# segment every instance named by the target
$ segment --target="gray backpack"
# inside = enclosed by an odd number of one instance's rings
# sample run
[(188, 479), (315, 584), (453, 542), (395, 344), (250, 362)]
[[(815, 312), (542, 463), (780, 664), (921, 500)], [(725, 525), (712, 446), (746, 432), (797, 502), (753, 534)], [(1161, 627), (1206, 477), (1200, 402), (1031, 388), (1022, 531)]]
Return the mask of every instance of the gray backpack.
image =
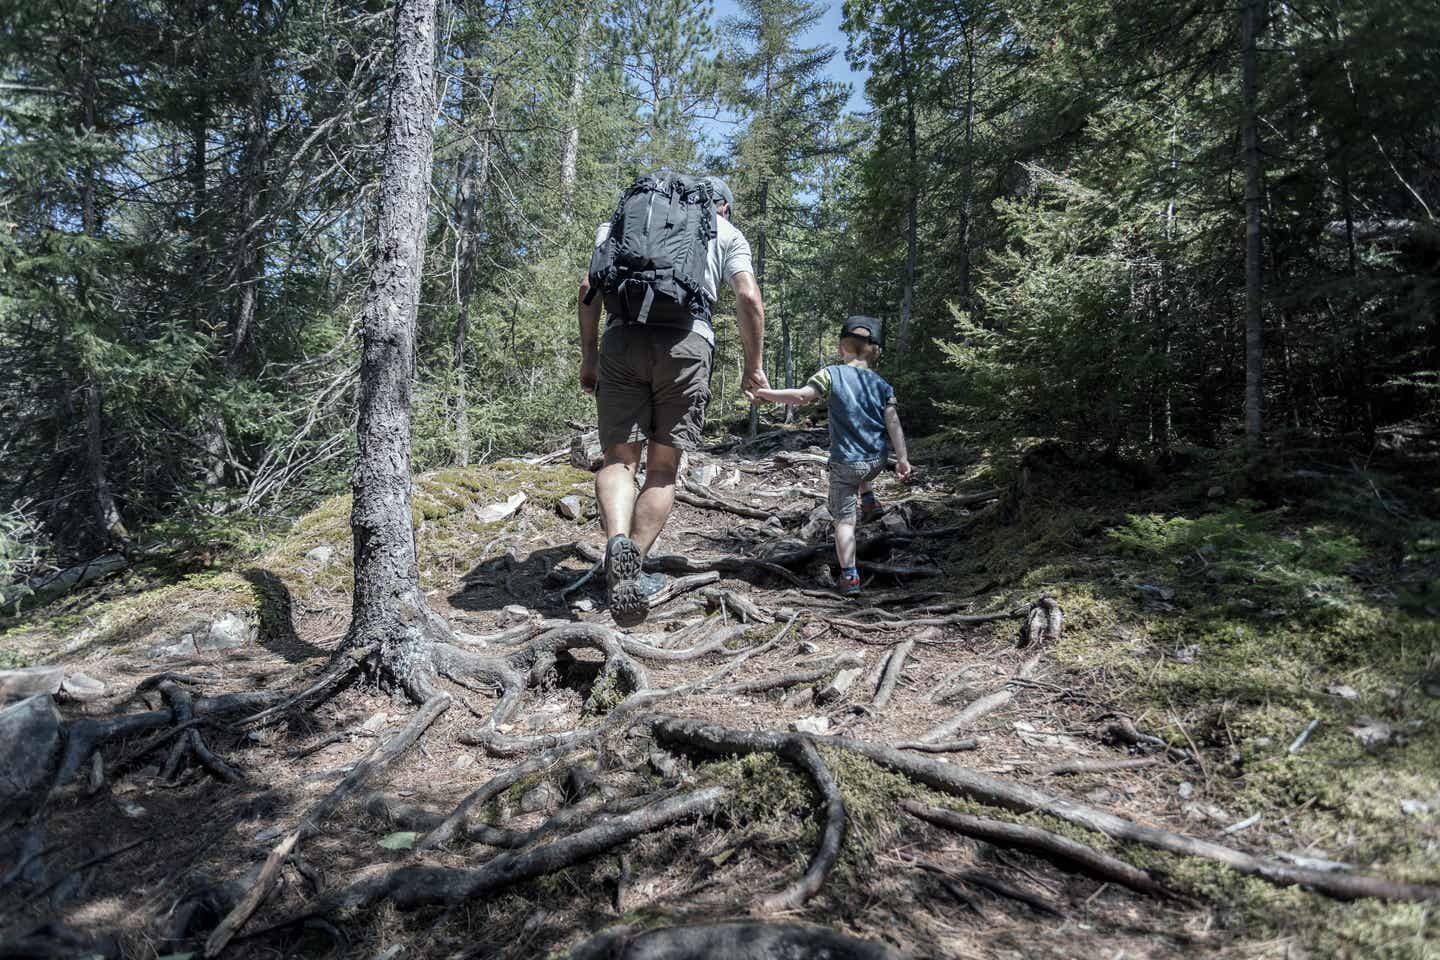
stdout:
[(584, 301), (588, 304), (599, 292), (610, 315), (626, 323), (690, 324), (699, 319), (709, 324), (713, 305), (703, 286), (709, 242), (718, 235), (714, 192), (706, 180), (666, 171), (641, 177), (623, 193), (611, 222), (609, 236), (593, 253), (589, 269), (589, 291)]

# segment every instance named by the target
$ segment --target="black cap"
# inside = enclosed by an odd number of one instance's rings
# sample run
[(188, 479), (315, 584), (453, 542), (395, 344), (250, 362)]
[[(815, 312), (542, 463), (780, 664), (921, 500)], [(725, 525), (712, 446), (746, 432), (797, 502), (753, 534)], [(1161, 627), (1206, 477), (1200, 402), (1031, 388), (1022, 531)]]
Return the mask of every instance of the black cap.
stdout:
[[(882, 344), (882, 323), (878, 318), (861, 315), (855, 315), (846, 318), (842, 325), (841, 336), (856, 336), (878, 346)], [(854, 332), (858, 329), (868, 330), (868, 335)]]
[(712, 175), (704, 178), (710, 185), (715, 198), (729, 204), (731, 217), (735, 212), (735, 206), (733, 194), (724, 180), (717, 176)]

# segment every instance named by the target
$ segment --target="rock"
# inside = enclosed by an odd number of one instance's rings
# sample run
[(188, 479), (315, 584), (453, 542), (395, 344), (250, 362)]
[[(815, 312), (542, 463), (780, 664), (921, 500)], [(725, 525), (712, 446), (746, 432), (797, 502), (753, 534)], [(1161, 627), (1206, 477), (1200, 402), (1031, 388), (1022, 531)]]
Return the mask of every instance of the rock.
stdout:
[(725, 488), (733, 488), (738, 487), (742, 479), (741, 471), (737, 468), (732, 470), (730, 474), (718, 482), (718, 486)]
[(889, 533), (896, 534), (908, 533), (911, 529), (908, 521), (899, 510), (890, 510), (883, 514), (880, 520), (880, 526)]
[(40, 666), (7, 670), (0, 670), (0, 703), (9, 703), (40, 695), (54, 695), (60, 691), (65, 670), (60, 666)]
[(1358, 699), (1359, 693), (1356, 689), (1350, 686), (1342, 684), (1333, 684), (1325, 687), (1325, 692), (1331, 695), (1339, 697), (1346, 700), (1353, 700)]
[(497, 625), (502, 627), (530, 620), (531, 612), (527, 607), (517, 604), (512, 604), (503, 608), (497, 617)]
[(1222, 485), (1216, 484), (1208, 488), (1206, 492), (1206, 497), (1210, 499), (1216, 499), (1223, 498), (1226, 493), (1226, 488)]
[(578, 495), (571, 494), (561, 498), (557, 504), (557, 510), (563, 518), (574, 521), (582, 519), (585, 513), (584, 504)]
[(474, 756), (469, 753), (463, 753), (456, 758), (453, 765), (454, 769), (464, 771), (474, 766), (476, 761)]
[(88, 702), (98, 699), (104, 695), (108, 686), (100, 680), (90, 677), (82, 672), (76, 672), (66, 676), (61, 685), (61, 689), (66, 696), (80, 702)]
[(11, 811), (27, 807), (30, 802), (41, 795), (50, 778), (61, 745), (61, 718), (49, 693), (29, 697), (0, 711), (0, 810), (4, 810), (7, 821)]
[(367, 732), (377, 732), (384, 728), (389, 718), (386, 712), (381, 711), (373, 715), (369, 718), (361, 725), (361, 729)]
[(665, 779), (672, 779), (678, 776), (679, 765), (675, 758), (667, 752), (657, 750), (650, 753), (647, 758), (649, 766), (660, 776)]
[(1411, 799), (1404, 799), (1400, 801), (1401, 812), (1408, 817), (1419, 817), (1430, 812), (1430, 805), (1422, 801)]
[(816, 540), (826, 533), (833, 524), (833, 519), (827, 504), (820, 504), (811, 511), (807, 520), (801, 528), (800, 533), (801, 538), (807, 542)]
[(599, 469), (603, 464), (603, 451), (597, 438), (590, 435), (577, 435), (572, 438), (570, 452), (570, 465), (577, 469), (594, 471)]
[(923, 629), (914, 636), (914, 640), (918, 643), (926, 643), (939, 641), (944, 638), (943, 630), (936, 626), (930, 626)]
[(327, 545), (320, 545), (306, 552), (305, 559), (320, 566), (324, 566), (330, 563), (334, 553), (334, 548)]
[(1186, 664), (1194, 662), (1202, 649), (1199, 644), (1190, 644), (1172, 651), (1171, 655), (1174, 660), (1180, 663)]
[(541, 782), (523, 793), (520, 800), (520, 808), (523, 813), (540, 812), (551, 812), (558, 808), (561, 798), (558, 789), (548, 782)]
[(1172, 588), (1165, 586), (1150, 584), (1140, 584), (1136, 587), (1136, 591), (1143, 599), (1152, 600), (1169, 601), (1175, 599), (1176, 591)]
[(152, 646), (146, 650), (146, 655), (153, 659), (166, 659), (185, 656), (190, 656), (196, 654), (195, 635), (192, 631), (181, 635), (173, 641)]
[(1115, 800), (1115, 796), (1108, 788), (1100, 787), (1085, 793), (1085, 798), (1092, 803), (1099, 804), (1106, 804)]
[(798, 646), (799, 651), (803, 654), (813, 654), (818, 652), (818, 647), (814, 642), (807, 640), (803, 640)]
[(126, 816), (135, 819), (142, 817), (147, 813), (146, 808), (136, 803), (127, 801), (122, 806), (122, 810)]
[(226, 613), (210, 623), (207, 631), (195, 636), (195, 647), (198, 652), (204, 652), (237, 648), (254, 640), (257, 634), (256, 626), (237, 613)]
[(1188, 800), (1195, 794), (1195, 787), (1193, 783), (1188, 781), (1184, 781), (1179, 784), (1178, 791), (1179, 795), (1182, 800)]
[(837, 672), (831, 680), (815, 694), (816, 703), (827, 704), (843, 697), (862, 673), (863, 668), (857, 667), (843, 669)]
[(503, 501), (487, 505), (476, 509), (476, 517), (479, 521), (488, 523), (499, 522), (504, 520), (516, 513), (527, 499), (527, 495), (521, 491)]
[(1367, 749), (1374, 749), (1388, 744), (1393, 739), (1393, 730), (1389, 725), (1375, 720), (1362, 725), (1350, 727), (1349, 732)]
[(829, 718), (822, 716), (813, 716), (798, 719), (792, 722), (791, 727), (795, 732), (808, 733), (816, 735), (823, 735), (828, 732), (830, 725)]
[(688, 474), (688, 478), (694, 483), (707, 487), (719, 480), (723, 471), (720, 465), (709, 461), (691, 469)]
[(571, 609), (578, 613), (586, 613), (593, 612), (596, 608), (596, 602), (591, 598), (585, 596), (574, 601), (571, 605)]

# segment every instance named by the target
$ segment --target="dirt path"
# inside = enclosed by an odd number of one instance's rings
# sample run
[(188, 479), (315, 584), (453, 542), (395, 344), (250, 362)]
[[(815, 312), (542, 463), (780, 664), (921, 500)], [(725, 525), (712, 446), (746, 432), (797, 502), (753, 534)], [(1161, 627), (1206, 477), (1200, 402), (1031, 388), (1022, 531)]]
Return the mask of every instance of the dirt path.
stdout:
[[(943, 473), (908, 491), (880, 482), (887, 516), (863, 528), (869, 581), (859, 602), (826, 591), (828, 525), (814, 513), (824, 489), (823, 457), (760, 447), (691, 458), (688, 489), (654, 555), (671, 572), (718, 566), (719, 579), (676, 597), (623, 637), (624, 655), (585, 644), (561, 650), (511, 713), (495, 716), (495, 688), (454, 686), (421, 738), (306, 833), (300, 854), (278, 858), (272, 891), (226, 955), (525, 957), (561, 955), (593, 931), (758, 919), (813, 923), (913, 957), (1014, 956), (1163, 957), (1244, 946), (1215, 910), (1201, 902), (1145, 895), (1003, 843), (968, 839), (914, 815), (925, 805), (1016, 819), (865, 759), (834, 741), (787, 738), (793, 729), (906, 748), (905, 755), (1049, 791), (1159, 827), (1223, 839), (1219, 826), (1182, 813), (1174, 783), (1208, 777), (1202, 758), (1151, 739), (1095, 693), (1094, 679), (1058, 668), (1048, 656), (1061, 631), (1058, 609), (1031, 588), (994, 588), (963, 598), (946, 589), (946, 565), (964, 534), (915, 535), (995, 521), (1005, 502), (951, 488)], [(103, 783), (68, 787), (52, 800), (49, 817), (14, 841), (27, 844), (0, 917), (9, 938), (54, 921), (35, 943), (75, 941), (94, 953), (148, 957), (193, 952), (243, 896), (282, 842), (379, 743), (393, 743), (415, 709), (362, 683), (348, 683), (315, 708), (289, 712), (280, 725), (202, 726), (204, 742), (242, 778), (229, 785), (193, 761), (167, 781), (164, 751), (135, 755), (136, 737), (106, 747)], [(478, 653), (505, 653), (564, 629), (613, 628), (596, 579), (573, 591), (604, 539), (594, 521), (566, 522), (543, 508), (511, 518), (479, 557), (461, 540), (422, 574), (432, 604)], [(348, 600), (343, 588), (295, 585), (284, 641), (166, 664), (207, 696), (296, 690), (322, 666), (343, 634)], [(528, 852), (630, 827), (632, 838), (490, 888), (484, 870), (521, 870)], [(114, 691), (130, 690), (156, 672), (154, 662), (122, 655), (95, 663)], [(448, 842), (414, 852), (478, 785), (510, 776), (472, 809)], [(781, 739), (717, 751), (686, 719)], [(1115, 853), (1118, 845), (1047, 816), (1020, 818)], [(145, 707), (112, 698), (68, 713), (107, 716)], [(621, 660), (643, 665), (644, 689), (610, 669)], [(661, 824), (655, 803), (693, 805)], [(610, 732), (564, 751), (555, 748), (600, 727)], [(426, 907), (425, 884), (447, 893)], [(268, 931), (286, 917), (306, 922)], [(783, 435), (796, 448), (813, 437)], [(1160, 854), (1140, 866), (1166, 867)]]

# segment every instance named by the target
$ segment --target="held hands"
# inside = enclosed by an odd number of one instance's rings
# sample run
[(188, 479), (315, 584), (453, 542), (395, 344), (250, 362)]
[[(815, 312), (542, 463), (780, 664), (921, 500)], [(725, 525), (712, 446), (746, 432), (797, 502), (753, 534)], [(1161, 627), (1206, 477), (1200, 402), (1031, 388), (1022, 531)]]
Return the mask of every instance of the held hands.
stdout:
[(743, 378), (742, 386), (748, 400), (753, 403), (770, 398), (760, 396), (760, 392), (769, 390), (770, 386), (767, 376), (762, 368), (756, 367), (746, 371)]
[(908, 483), (913, 474), (913, 467), (908, 458), (902, 458), (897, 459), (895, 470), (897, 480), (902, 483)]

